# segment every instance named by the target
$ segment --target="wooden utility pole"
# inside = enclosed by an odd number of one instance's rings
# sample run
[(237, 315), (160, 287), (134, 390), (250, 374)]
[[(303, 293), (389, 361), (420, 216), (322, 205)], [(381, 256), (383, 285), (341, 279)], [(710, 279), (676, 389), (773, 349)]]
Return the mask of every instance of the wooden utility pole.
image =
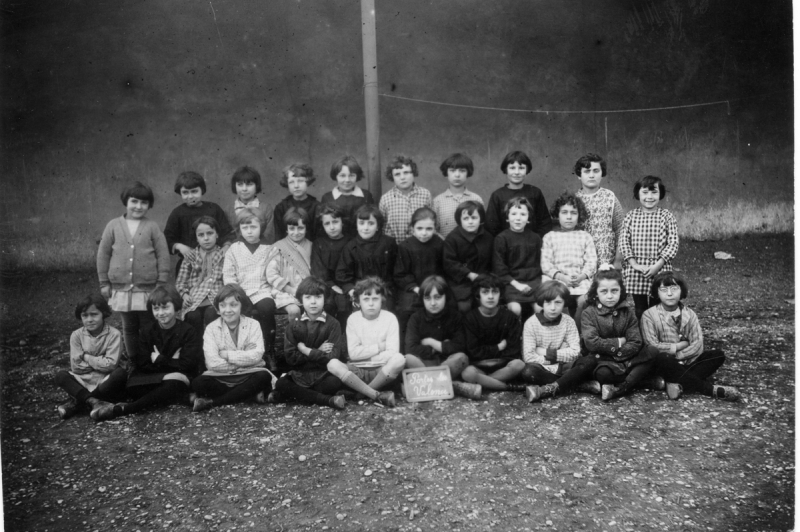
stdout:
[(377, 70), (377, 50), (376, 39), (375, 6), (374, 0), (361, 0), (362, 24), (362, 38), (366, 126), (368, 187), (376, 201), (381, 195), (381, 181), (379, 139), (378, 75)]

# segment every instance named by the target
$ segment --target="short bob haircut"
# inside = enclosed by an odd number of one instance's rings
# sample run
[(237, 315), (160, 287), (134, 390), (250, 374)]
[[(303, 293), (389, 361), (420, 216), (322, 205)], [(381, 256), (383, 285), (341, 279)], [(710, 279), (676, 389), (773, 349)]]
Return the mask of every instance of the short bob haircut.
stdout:
[(483, 275), (479, 275), (472, 284), (472, 294), (476, 304), (480, 303), (480, 290), (483, 289), (497, 290), (500, 294), (502, 298), (504, 288), (504, 284), (496, 274), (485, 274)]
[(283, 217), (283, 222), (288, 226), (298, 226), (301, 221), (305, 227), (309, 227), (309, 216), (307, 210), (300, 208), (290, 207)]
[(104, 297), (99, 294), (92, 294), (79, 301), (75, 308), (75, 317), (80, 321), (82, 321), (81, 315), (88, 310), (91, 306), (95, 306), (98, 311), (100, 311), (104, 319), (109, 318), (112, 314), (112, 310)]
[(523, 164), (526, 166), (526, 175), (532, 171), (532, 163), (529, 157), (524, 152), (520, 151), (513, 151), (506, 155), (501, 163), (501, 169), (503, 174), (507, 174), (507, 168), (510, 164), (514, 163)]
[(398, 155), (386, 166), (386, 177), (389, 181), (394, 182), (393, 175), (393, 170), (398, 170), (405, 166), (410, 166), (413, 176), (418, 178), (418, 171), (417, 164), (409, 157), (402, 155)]
[(291, 172), (294, 177), (304, 177), (308, 185), (315, 183), (315, 178), (313, 175), (313, 170), (310, 165), (303, 163), (293, 163), (284, 168), (282, 176), (279, 185), (285, 188), (288, 188), (288, 183), (289, 173)]
[(206, 193), (206, 183), (203, 177), (199, 173), (192, 171), (186, 171), (181, 173), (180, 173), (176, 180), (174, 188), (175, 193), (180, 194), (182, 188), (189, 190), (200, 187), (202, 195)]
[(444, 278), (438, 275), (432, 275), (425, 278), (419, 286), (419, 299), (422, 300), (431, 294), (434, 289), (441, 295), (445, 296), (445, 309), (457, 310), (458, 304), (454, 294)]
[(481, 224), (485, 223), (486, 214), (484, 206), (480, 203), (472, 200), (468, 200), (460, 203), (455, 212), (455, 220), (459, 227), (461, 226), (461, 221), (463, 213), (465, 212), (470, 215), (474, 214), (477, 210)]
[(659, 191), (659, 198), (662, 199), (666, 196), (666, 189), (660, 177), (649, 175), (639, 180), (634, 186), (633, 193), (635, 199), (639, 200), (639, 193), (642, 188), (648, 190), (657, 188)]
[(242, 166), (234, 172), (231, 178), (231, 187), (232, 193), (236, 194), (237, 192), (236, 187), (237, 183), (254, 183), (256, 186), (256, 193), (260, 193), (262, 190), (261, 176), (256, 170), (248, 166)]
[(437, 233), (439, 230), (439, 224), (438, 217), (435, 211), (429, 207), (424, 206), (415, 210), (412, 215), (411, 219), (409, 223), (409, 228), (412, 230), (416, 223), (422, 220), (429, 219), (433, 221), (435, 230)]
[(581, 170), (590, 168), (592, 163), (599, 163), (602, 171), (602, 177), (607, 176), (607, 163), (601, 156), (593, 153), (587, 153), (576, 161), (574, 168), (574, 172), (577, 176), (581, 176)]
[(345, 212), (343, 208), (337, 204), (333, 203), (326, 203), (321, 204), (317, 210), (316, 215), (317, 220), (321, 226), (322, 222), (323, 216), (328, 215), (334, 218), (342, 219), (346, 218)]
[(465, 169), (467, 172), (467, 177), (471, 177), (474, 172), (474, 168), (473, 161), (467, 156), (461, 153), (454, 153), (442, 162), (439, 168), (443, 176), (447, 177), (449, 169)]
[(148, 202), (148, 208), (153, 208), (154, 204), (154, 196), (151, 188), (139, 181), (136, 181), (130, 186), (123, 190), (120, 197), (123, 205), (127, 206), (129, 198), (133, 198)]
[(590, 288), (586, 296), (587, 303), (590, 305), (594, 305), (598, 304), (597, 291), (600, 281), (605, 280), (612, 280), (617, 282), (621, 290), (618, 305), (627, 299), (627, 292), (625, 288), (623, 277), (620, 271), (615, 269), (609, 269), (607, 270), (601, 270), (596, 273)]
[(254, 207), (246, 207), (239, 211), (236, 216), (236, 227), (239, 227), (243, 223), (249, 223), (251, 220), (256, 219), (260, 225), (262, 234), (265, 228), (264, 216), (263, 212), (258, 208)]
[(688, 287), (684, 279), (679, 275), (672, 271), (661, 271), (654, 278), (651, 285), (650, 296), (657, 301), (659, 300), (658, 295), (659, 288), (663, 286), (676, 286), (680, 287), (680, 299), (682, 300), (688, 297)]
[(356, 220), (369, 220), (370, 217), (374, 217), (378, 225), (377, 234), (382, 234), (385, 223), (385, 218), (377, 205), (373, 204), (364, 204), (357, 209), (355, 215)]
[(328, 299), (328, 286), (320, 278), (313, 276), (309, 276), (301, 281), (297, 288), (295, 297), (302, 305), (302, 299), (304, 295), (313, 296), (322, 296)]
[(385, 282), (377, 276), (368, 276), (360, 280), (355, 284), (353, 297), (354, 303), (356, 306), (361, 295), (373, 292), (382, 297), (382, 305), (386, 305), (386, 299), (390, 294)]
[(562, 298), (565, 304), (569, 304), (571, 296), (569, 289), (566, 285), (558, 281), (552, 280), (551, 281), (547, 281), (540, 285), (535, 294), (535, 301), (538, 305), (542, 306), (545, 302), (552, 301), (558, 297)]
[(552, 219), (558, 222), (560, 209), (566, 205), (572, 205), (578, 212), (578, 221), (576, 229), (583, 229), (588, 218), (589, 214), (582, 199), (575, 194), (568, 192), (564, 192), (555, 200), (551, 208), (550, 213)]
[(218, 311), (221, 302), (230, 297), (232, 297), (241, 304), (241, 314), (244, 315), (249, 314), (253, 306), (252, 302), (243, 289), (237, 284), (227, 284), (220, 289), (213, 301), (214, 308)]
[(197, 232), (199, 225), (204, 224), (210, 227), (216, 232), (218, 237), (220, 231), (218, 222), (212, 216), (204, 215), (194, 220), (191, 226), (193, 234)]
[(504, 218), (507, 220), (511, 209), (524, 207), (528, 210), (529, 218), (529, 224), (532, 220), (533, 216), (533, 208), (531, 204), (528, 199), (522, 196), (517, 196), (507, 201), (503, 208)]
[(181, 311), (183, 306), (182, 302), (182, 298), (175, 287), (172, 285), (163, 285), (155, 288), (150, 294), (147, 301), (147, 311), (152, 314), (154, 306), (161, 306), (172, 302), (175, 312), (177, 313)]
[(344, 167), (346, 166), (350, 172), (356, 175), (356, 182), (364, 178), (364, 172), (357, 160), (352, 155), (346, 155), (332, 164), (330, 172), (330, 176), (332, 180), (337, 181), (337, 177)]

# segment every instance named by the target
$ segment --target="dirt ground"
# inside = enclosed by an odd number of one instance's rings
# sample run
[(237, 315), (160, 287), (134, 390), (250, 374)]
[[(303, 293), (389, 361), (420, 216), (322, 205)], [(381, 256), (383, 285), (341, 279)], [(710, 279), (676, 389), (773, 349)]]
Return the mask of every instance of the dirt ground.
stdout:
[[(6, 531), (68, 531), (385, 530), (390, 531), (463, 530), (733, 531), (790, 530), (794, 525), (795, 446), (794, 377), (794, 251), (792, 235), (747, 237), (723, 242), (682, 242), (676, 265), (690, 281), (689, 305), (698, 312), (709, 346), (723, 348), (729, 357), (716, 381), (740, 387), (746, 399), (737, 404), (692, 395), (670, 402), (663, 392), (643, 391), (605, 405), (596, 395), (576, 394), (529, 405), (521, 394), (495, 393), (476, 403), (465, 399), (385, 408), (371, 404), (349, 404), (345, 411), (298, 405), (236, 405), (193, 415), (186, 404), (99, 424), (84, 415), (60, 423), (54, 408), (67, 397), (51, 383), (55, 370), (67, 367), (68, 334), (80, 325), (73, 317), (74, 302), (97, 287), (93, 272), (38, 274), (4, 272), (2, 296), (2, 476)], [(731, 252), (734, 260), (714, 260), (714, 251)]]

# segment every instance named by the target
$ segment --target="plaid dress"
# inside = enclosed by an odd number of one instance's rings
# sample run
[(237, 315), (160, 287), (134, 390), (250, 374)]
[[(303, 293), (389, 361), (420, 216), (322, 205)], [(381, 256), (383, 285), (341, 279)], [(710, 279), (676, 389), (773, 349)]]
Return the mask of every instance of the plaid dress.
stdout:
[(433, 199), (432, 207), (437, 216), (439, 224), (439, 234), (444, 238), (457, 227), (460, 225), (460, 221), (456, 221), (455, 214), (460, 204), (466, 201), (474, 201), (484, 206), (482, 198), (477, 194), (465, 189), (462, 194), (456, 195), (449, 189)]
[(424, 206), (431, 207), (432, 203), (431, 193), (426, 189), (415, 184), (411, 193), (407, 195), (403, 193), (395, 186), (380, 198), (379, 208), (385, 219), (384, 234), (393, 238), (399, 244), (409, 237), (409, 225), (414, 211)]
[(634, 270), (629, 261), (633, 259), (641, 266), (651, 266), (663, 257), (665, 263), (661, 271), (669, 271), (673, 270), (671, 262), (676, 256), (679, 244), (676, 221), (673, 214), (666, 209), (658, 208), (651, 212), (646, 212), (640, 207), (629, 212), (624, 219), (619, 245), (623, 260), (623, 275), (627, 292), (631, 294), (642, 295), (649, 294), (652, 279), (646, 277), (638, 271)]
[(223, 286), (223, 265), (225, 252), (218, 246), (207, 253), (199, 247), (192, 250), (185, 257), (180, 268), (175, 287), (182, 296), (189, 294), (192, 304), (184, 306), (181, 312), (181, 319), (185, 319), (186, 314), (197, 309), (203, 301), (207, 300), (212, 303), (218, 292)]
[(585, 229), (593, 238), (597, 253), (598, 265), (613, 264), (615, 259), (620, 232), (623, 224), (624, 216), (621, 204), (613, 192), (601, 187), (596, 193), (589, 195), (580, 190), (576, 194), (584, 203), (589, 214), (588, 218), (585, 223)]

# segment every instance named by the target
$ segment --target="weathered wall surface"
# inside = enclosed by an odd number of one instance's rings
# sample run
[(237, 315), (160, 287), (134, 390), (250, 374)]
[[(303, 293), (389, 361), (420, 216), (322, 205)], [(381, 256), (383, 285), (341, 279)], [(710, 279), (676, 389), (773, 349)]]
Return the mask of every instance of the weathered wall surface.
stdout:
[[(477, 107), (453, 107), (381, 97), (381, 147), (384, 164), (395, 152), (409, 154), (420, 163), (420, 183), (438, 194), (446, 186), (437, 166), (450, 152), (463, 151), (474, 159), (477, 171), (469, 186), (485, 196), (504, 182), (498, 166), (506, 151), (523, 148), (535, 162), (531, 180), (551, 199), (561, 190), (579, 185), (569, 171), (577, 157), (594, 150), (609, 159), (609, 186), (630, 208), (632, 183), (649, 172), (665, 178), (672, 202), (695, 204), (731, 198), (792, 198), (792, 4), (787, 0), (754, 3), (741, 0), (492, 1), (458, 0), (443, 2), (378, 0), (377, 19), (380, 93)], [(162, 223), (180, 198), (171, 191), (177, 173), (191, 168), (204, 174), (209, 184), (208, 198), (228, 208), (233, 201), (228, 179), (235, 168), (246, 163), (259, 169), (268, 184), (263, 196), (273, 203), (287, 192), (276, 185), (282, 166), (297, 160), (311, 162), (320, 179), (310, 191), (318, 197), (333, 185), (327, 176), (331, 161), (348, 152), (365, 161), (359, 1), (219, 0), (208, 2), (31, 0), (2, 3), (2, 198), (0, 202), (0, 233), (8, 237), (52, 230), (98, 235), (107, 221), (123, 211), (118, 196), (124, 184), (138, 178), (152, 185), (158, 197), (151, 216)], [(478, 109), (484, 107), (546, 111), (599, 111), (659, 108), (718, 101), (730, 102), (721, 105), (629, 113), (546, 114)]]

